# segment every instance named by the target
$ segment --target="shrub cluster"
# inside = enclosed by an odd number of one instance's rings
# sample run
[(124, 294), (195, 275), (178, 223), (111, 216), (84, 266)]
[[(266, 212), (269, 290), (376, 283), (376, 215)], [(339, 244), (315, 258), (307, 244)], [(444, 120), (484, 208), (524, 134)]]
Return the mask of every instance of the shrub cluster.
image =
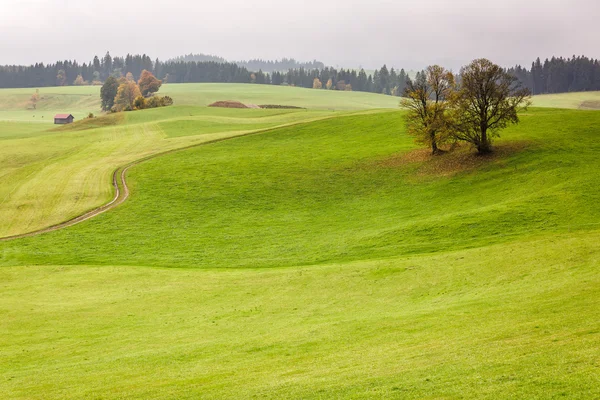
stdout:
[(154, 96), (147, 98), (143, 96), (138, 96), (134, 101), (133, 106), (133, 110), (137, 110), (153, 108), (164, 107), (173, 105), (173, 99), (169, 96)]

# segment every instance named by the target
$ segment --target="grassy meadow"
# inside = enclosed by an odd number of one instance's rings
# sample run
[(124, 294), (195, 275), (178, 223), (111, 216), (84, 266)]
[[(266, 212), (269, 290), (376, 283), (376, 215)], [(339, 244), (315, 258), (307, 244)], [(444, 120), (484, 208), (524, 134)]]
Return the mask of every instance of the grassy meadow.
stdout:
[(574, 93), (549, 94), (533, 96), (533, 105), (537, 107), (570, 108), (568, 109), (579, 109), (600, 110), (600, 92), (576, 92)]
[[(99, 87), (42, 88), (36, 110), (26, 110), (33, 89), (0, 89), (0, 137), (3, 149), (0, 153), (0, 226), (0, 237), (25, 233), (62, 222), (108, 202), (114, 196), (110, 178), (115, 169), (147, 156), (208, 141), (332, 116), (342, 112), (346, 113), (382, 106), (394, 107), (397, 99), (365, 93), (332, 92), (321, 99), (310, 90), (298, 90), (299, 94), (293, 98), (295, 105), (312, 108), (300, 110), (235, 110), (207, 108), (206, 105), (223, 98), (238, 98), (265, 103), (284, 104), (287, 92), (294, 88), (270, 88), (251, 91), (252, 85), (233, 85), (229, 90), (223, 85), (171, 85), (177, 89), (166, 91), (176, 98), (179, 105), (167, 109), (151, 109), (129, 114), (101, 116), (92, 120), (82, 120), (91, 112), (99, 115)], [(56, 127), (53, 123), (53, 115), (66, 112), (72, 113), (78, 122), (72, 126)], [(346, 111), (327, 110), (320, 106), (328, 101)], [(249, 93), (246, 97), (238, 95), (245, 90)]]
[[(600, 111), (534, 107), (522, 115), (522, 123), (503, 132), (492, 157), (477, 157), (467, 146), (433, 159), (404, 132), (402, 110), (397, 110), (397, 99), (385, 96), (252, 85), (166, 85), (163, 92), (173, 97), (177, 106), (102, 117), (61, 128), (27, 118), (22, 110), (10, 108), (27, 90), (0, 92), (0, 237), (44, 226), (103, 203), (113, 196), (109, 178), (115, 168), (145, 156), (181, 148), (131, 167), (126, 177), (132, 196), (120, 207), (77, 225), (30, 238), (0, 242), (0, 392), (7, 398), (541, 398), (600, 398), (600, 209), (596, 173), (600, 168)], [(303, 110), (241, 110), (205, 108), (214, 100), (238, 100), (256, 104), (286, 104), (307, 107)], [(83, 116), (92, 105), (82, 94), (97, 88), (68, 88), (63, 100)], [(228, 140), (186, 148), (219, 138)], [(554, 108), (560, 99), (546, 100)]]

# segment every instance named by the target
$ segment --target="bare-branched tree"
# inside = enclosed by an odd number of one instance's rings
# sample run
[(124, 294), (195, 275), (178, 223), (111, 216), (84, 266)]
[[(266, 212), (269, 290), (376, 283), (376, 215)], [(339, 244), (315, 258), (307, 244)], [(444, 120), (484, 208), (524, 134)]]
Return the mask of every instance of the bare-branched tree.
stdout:
[(401, 101), (401, 106), (408, 110), (406, 121), (407, 131), (416, 138), (416, 142), (429, 146), (434, 155), (441, 152), (440, 146), (451, 138), (448, 112), (454, 91), (455, 81), (452, 73), (439, 65), (429, 66), (424, 72), (419, 72), (414, 80), (408, 79), (404, 97)]
[(460, 87), (453, 101), (452, 119), (454, 127), (454, 136), (458, 139), (474, 144), (480, 154), (488, 153), (492, 151), (491, 144), (492, 138), (499, 136), (499, 131), (505, 128), (510, 124), (515, 124), (519, 122), (518, 112), (527, 108), (530, 104), (530, 92), (512, 75), (499, 66), (486, 59), (478, 59), (462, 69), (460, 79)]

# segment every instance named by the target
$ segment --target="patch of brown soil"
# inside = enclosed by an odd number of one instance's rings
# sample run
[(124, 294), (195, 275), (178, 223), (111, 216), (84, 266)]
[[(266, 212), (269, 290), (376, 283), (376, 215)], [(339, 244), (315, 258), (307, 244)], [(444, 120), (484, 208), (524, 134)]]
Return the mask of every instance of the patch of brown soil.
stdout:
[(209, 107), (233, 108), (244, 109), (249, 108), (249, 107), (242, 103), (237, 101), (217, 101), (217, 102), (210, 104)]
[(592, 110), (600, 110), (600, 101), (583, 101), (579, 108), (581, 109)]
[(415, 177), (447, 177), (455, 175), (462, 172), (472, 171), (493, 163), (497, 164), (502, 163), (510, 156), (521, 151), (530, 145), (530, 142), (520, 141), (518, 142), (505, 142), (494, 145), (492, 153), (485, 155), (480, 155), (468, 145), (456, 145), (437, 155), (432, 155), (430, 149), (418, 149), (406, 153), (394, 155), (386, 159), (377, 162), (376, 166), (380, 168), (394, 168), (413, 167), (415, 172)]

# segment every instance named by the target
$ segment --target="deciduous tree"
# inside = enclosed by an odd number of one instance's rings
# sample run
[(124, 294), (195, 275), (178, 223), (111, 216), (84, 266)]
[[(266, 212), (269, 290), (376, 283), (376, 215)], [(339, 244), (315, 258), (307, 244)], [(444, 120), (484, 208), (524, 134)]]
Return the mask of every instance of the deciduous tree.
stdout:
[(499, 66), (486, 59), (478, 59), (462, 69), (460, 87), (454, 102), (453, 119), (456, 138), (473, 144), (477, 149), (479, 153), (488, 153), (492, 150), (491, 143), (493, 137), (499, 136), (499, 131), (505, 128), (510, 124), (515, 124), (519, 122), (518, 112), (530, 105), (530, 91), (522, 86), (518, 79)]
[(429, 146), (434, 154), (441, 153), (440, 145), (450, 139), (450, 127), (448, 110), (455, 86), (455, 82), (453, 74), (442, 67), (435, 65), (429, 67), (424, 72), (419, 72), (414, 80), (408, 79), (404, 98), (400, 101), (401, 106), (408, 110), (406, 121), (407, 131), (416, 138), (416, 142)]
[(79, 74), (73, 83), (74, 85), (79, 86), (87, 85), (88, 83), (88, 82), (84, 80), (81, 74)]
[(65, 70), (62, 69), (58, 71), (56, 78), (56, 82), (58, 86), (65, 86), (67, 82), (66, 74)]
[(101, 106), (104, 111), (108, 111), (111, 110), (114, 104), (114, 100), (117, 94), (118, 88), (119, 88), (119, 84), (118, 80), (114, 76), (109, 76), (101, 88)]
[(150, 72), (144, 69), (141, 73), (140, 78), (138, 82), (140, 90), (142, 95), (146, 97), (158, 91), (162, 84), (162, 81), (158, 79)]
[(34, 110), (37, 109), (37, 104), (40, 98), (39, 93), (39, 89), (36, 89), (36, 90), (32, 95), (30, 99), (30, 101)]
[(322, 89), (322, 83), (318, 78), (314, 78), (313, 83), (313, 89)]
[(119, 85), (116, 96), (115, 95), (113, 110), (118, 112), (123, 111), (129, 111), (134, 109), (134, 102), (138, 97), (142, 96), (140, 90), (138, 86), (135, 82), (129, 82), (129, 81)]

